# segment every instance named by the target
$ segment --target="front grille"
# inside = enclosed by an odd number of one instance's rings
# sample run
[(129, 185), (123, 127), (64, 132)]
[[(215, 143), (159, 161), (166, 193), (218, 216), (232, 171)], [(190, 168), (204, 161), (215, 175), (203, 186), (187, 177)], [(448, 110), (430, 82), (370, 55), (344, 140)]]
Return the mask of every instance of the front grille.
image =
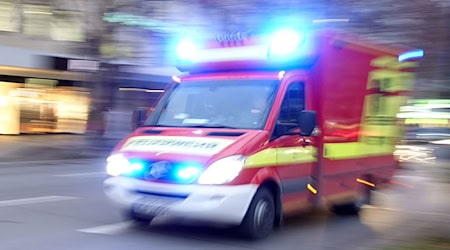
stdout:
[(180, 179), (178, 175), (179, 171), (187, 166), (193, 165), (197, 166), (200, 164), (194, 163), (177, 162), (167, 161), (156, 161), (137, 159), (129, 159), (131, 164), (141, 164), (142, 168), (139, 173), (135, 173), (132, 177), (149, 181), (156, 181), (165, 182), (178, 183), (182, 182), (188, 184), (197, 181), (197, 177), (189, 180), (183, 179), (185, 180)]
[(166, 194), (151, 192), (139, 190), (135, 190), (134, 192), (138, 194), (152, 196), (162, 197), (167, 198), (181, 199), (185, 199), (190, 195), (186, 194)]

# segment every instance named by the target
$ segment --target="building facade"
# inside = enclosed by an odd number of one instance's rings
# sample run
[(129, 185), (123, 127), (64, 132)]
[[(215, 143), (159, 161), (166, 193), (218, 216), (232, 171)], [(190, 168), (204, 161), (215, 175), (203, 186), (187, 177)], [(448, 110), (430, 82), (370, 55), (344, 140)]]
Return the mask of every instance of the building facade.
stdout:
[(79, 52), (84, 50), (86, 46), (86, 32), (84, 18), (85, 13), (75, 4), (67, 4), (61, 1), (15, 0), (1, 0), (0, 5), (0, 52), (2, 56), (0, 60), (0, 117), (0, 134), (38, 133), (47, 132), (66, 132), (83, 133), (86, 127), (89, 108), (89, 85), (92, 80), (91, 76), (96, 68), (84, 69), (75, 67), (78, 60), (92, 60), (91, 55)]
[[(101, 115), (105, 110), (129, 114), (136, 108), (152, 106), (159, 96), (172, 75), (179, 73), (174, 68), (174, 42), (182, 36), (211, 36), (221, 32), (254, 31), (284, 25), (337, 27), (358, 33), (386, 44), (402, 44), (424, 49), (425, 54), (419, 74), (416, 96), (426, 98), (449, 98), (450, 60), (450, 6), (446, 0), (415, 1), (404, 1), (382, 0), (377, 2), (346, 0), (339, 1), (325, 0), (310, 1), (304, 0), (282, 0), (278, 1), (258, 0), (241, 1), (237, 0), (220, 1), (215, 0), (1, 0), (0, 5), (0, 54), (0, 75), (1, 103), (6, 103), (12, 88), (39, 88), (38, 93), (45, 86), (77, 89), (90, 94), (86, 120), (102, 121)], [(48, 100), (46, 106), (45, 120), (48, 124), (48, 106), (56, 101)], [(45, 112), (29, 112), (34, 118), (20, 120), (33, 120)], [(4, 111), (1, 120), (9, 119)], [(94, 122), (93, 128), (103, 127)], [(22, 126), (13, 133), (23, 130)], [(9, 115), (15, 109), (10, 108)]]

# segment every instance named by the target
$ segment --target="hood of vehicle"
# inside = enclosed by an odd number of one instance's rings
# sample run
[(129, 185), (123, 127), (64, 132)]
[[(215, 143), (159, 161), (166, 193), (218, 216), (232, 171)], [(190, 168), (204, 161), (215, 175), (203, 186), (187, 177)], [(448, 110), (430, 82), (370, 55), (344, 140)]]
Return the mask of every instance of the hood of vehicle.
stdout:
[(118, 144), (114, 151), (119, 152), (129, 157), (153, 160), (184, 161), (192, 161), (204, 164), (225, 157), (233, 155), (246, 155), (258, 148), (268, 139), (268, 132), (260, 130), (250, 130), (203, 128), (142, 128), (138, 129)]

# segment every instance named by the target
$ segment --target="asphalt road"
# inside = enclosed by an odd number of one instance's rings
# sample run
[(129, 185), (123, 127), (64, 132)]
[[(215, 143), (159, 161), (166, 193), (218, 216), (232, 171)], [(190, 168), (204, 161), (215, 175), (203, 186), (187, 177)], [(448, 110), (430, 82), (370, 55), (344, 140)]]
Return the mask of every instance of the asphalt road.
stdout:
[(433, 181), (433, 177), (427, 169), (430, 166), (416, 166), (400, 171), (397, 178), (399, 184), (393, 189), (376, 195), (377, 206), (365, 208), (360, 217), (337, 217), (324, 211), (305, 214), (288, 220), (284, 228), (268, 239), (255, 242), (246, 241), (235, 236), (230, 230), (174, 225), (161, 224), (145, 229), (138, 229), (122, 219), (119, 213), (109, 203), (103, 194), (102, 183), (105, 177), (103, 159), (90, 159), (26, 163), (0, 163), (0, 250), (43, 249), (47, 250), (84, 249), (131, 249), (135, 250), (144, 249), (259, 249), (263, 250), (302, 249), (378, 249), (373, 247), (393, 239), (409, 234), (411, 229), (419, 227), (418, 223), (434, 227), (435, 221), (448, 225), (450, 205), (446, 202), (449, 190), (447, 185)]

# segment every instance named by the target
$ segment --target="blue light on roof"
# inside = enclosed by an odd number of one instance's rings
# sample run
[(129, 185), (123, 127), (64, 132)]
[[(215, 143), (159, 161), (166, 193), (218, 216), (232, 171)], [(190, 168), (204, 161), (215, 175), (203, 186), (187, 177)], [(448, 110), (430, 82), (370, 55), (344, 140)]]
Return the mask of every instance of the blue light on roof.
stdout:
[(421, 49), (417, 49), (419, 50), (414, 50), (403, 53), (398, 56), (398, 61), (401, 62), (406, 60), (413, 59), (422, 58), (424, 55), (424, 51)]
[(186, 39), (180, 41), (177, 46), (177, 53), (178, 59), (185, 60), (193, 60), (195, 57), (197, 53), (197, 47), (195, 43), (191, 40)]
[(281, 56), (288, 55), (296, 51), (304, 39), (304, 37), (302, 33), (294, 30), (280, 30), (272, 35), (272, 38), (270, 48), (270, 54), (276, 56)]

